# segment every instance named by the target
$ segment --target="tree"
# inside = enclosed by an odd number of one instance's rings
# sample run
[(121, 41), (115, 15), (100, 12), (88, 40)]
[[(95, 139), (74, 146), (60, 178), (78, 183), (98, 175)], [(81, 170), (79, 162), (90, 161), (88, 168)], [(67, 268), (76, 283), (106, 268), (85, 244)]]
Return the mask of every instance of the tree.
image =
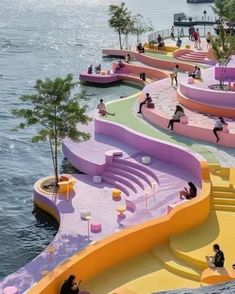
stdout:
[(148, 32), (153, 30), (153, 28), (151, 22), (147, 22), (142, 15), (138, 14), (134, 16), (133, 17), (133, 26), (131, 32), (137, 36), (137, 45), (140, 41), (141, 43), (141, 35)]
[(79, 131), (76, 124), (87, 124), (91, 119), (86, 114), (86, 106), (79, 103), (83, 99), (82, 95), (71, 95), (71, 92), (77, 84), (73, 81), (73, 76), (70, 74), (63, 79), (58, 77), (53, 80), (48, 78), (44, 80), (37, 80), (35, 86), (36, 94), (26, 95), (21, 96), (20, 99), (23, 102), (31, 105), (26, 108), (16, 109), (12, 110), (13, 115), (18, 118), (23, 118), (24, 122), (20, 123), (15, 129), (22, 129), (33, 126), (40, 126), (40, 127), (36, 135), (32, 137), (32, 142), (49, 141), (52, 160), (55, 178), (55, 186), (58, 186), (59, 179), (58, 172), (58, 147), (62, 139), (67, 137), (77, 142), (89, 139), (90, 135), (87, 133)]
[(214, 11), (219, 17), (220, 21), (228, 21), (232, 22), (235, 21), (235, 12), (234, 14), (235, 8), (235, 0), (215, 0), (215, 2), (213, 6), (212, 7)]
[(130, 31), (131, 26), (132, 28), (132, 19), (131, 14), (126, 7), (124, 2), (123, 2), (119, 5), (110, 5), (109, 8), (109, 15), (110, 17), (108, 21), (110, 27), (114, 29), (118, 34), (119, 38), (119, 43), (121, 51), (123, 48), (122, 35), (127, 35)]
[(225, 6), (226, 4), (226, 16), (228, 20), (228, 21), (233, 22), (235, 22), (235, 0), (227, 0)]
[(227, 11), (226, 4), (227, 0), (215, 0), (214, 5), (212, 7), (214, 11), (219, 17), (220, 21), (221, 20), (226, 17)]
[(223, 24), (220, 24), (219, 29), (219, 35), (216, 39), (212, 38), (212, 47), (214, 51), (215, 57), (221, 69), (220, 86), (220, 87), (223, 91), (224, 88), (224, 72), (227, 66), (231, 59), (232, 54), (234, 53), (235, 47), (235, 37), (226, 34), (226, 32), (223, 26)]

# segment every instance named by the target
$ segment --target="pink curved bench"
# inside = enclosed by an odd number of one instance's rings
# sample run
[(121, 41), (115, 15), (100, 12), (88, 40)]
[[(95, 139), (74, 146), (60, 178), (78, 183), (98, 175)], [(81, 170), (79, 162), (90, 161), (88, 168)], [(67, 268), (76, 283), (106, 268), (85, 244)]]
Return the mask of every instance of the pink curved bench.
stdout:
[(164, 60), (156, 58), (151, 57), (143, 54), (139, 54), (138, 52), (129, 50), (111, 49), (103, 49), (102, 52), (103, 55), (112, 56), (119, 56), (124, 57), (128, 54), (130, 54), (131, 58), (136, 60), (142, 63), (155, 68), (161, 68), (168, 69), (172, 70), (174, 68), (175, 64), (179, 64), (181, 69), (181, 70), (190, 72), (194, 70), (194, 65), (178, 60), (176, 62), (173, 60)]
[[(211, 127), (204, 125), (195, 125), (192, 123), (188, 122), (188, 117), (181, 118), (180, 123), (174, 123), (174, 132), (178, 134), (197, 139), (209, 142), (216, 143), (216, 139), (214, 135)], [(168, 124), (170, 118), (163, 113), (159, 111), (147, 108), (148, 107), (143, 107), (142, 113), (146, 120), (150, 122), (154, 125), (159, 126), (163, 128), (166, 128)], [(229, 147), (235, 147), (235, 132), (231, 133), (228, 127), (224, 127), (223, 131), (219, 132), (218, 133), (220, 140), (217, 144)]]

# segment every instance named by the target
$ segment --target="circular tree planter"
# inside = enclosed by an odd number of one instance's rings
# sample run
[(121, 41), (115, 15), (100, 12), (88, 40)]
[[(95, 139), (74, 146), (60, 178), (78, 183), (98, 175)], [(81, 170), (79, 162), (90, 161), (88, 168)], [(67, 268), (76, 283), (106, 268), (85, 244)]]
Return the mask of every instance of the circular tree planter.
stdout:
[(221, 89), (220, 84), (215, 84), (213, 85), (209, 85), (208, 88), (212, 90), (220, 91), (224, 92), (223, 91), (225, 92), (228, 91), (232, 91), (229, 89), (229, 85), (225, 85), (224, 84), (223, 89)]

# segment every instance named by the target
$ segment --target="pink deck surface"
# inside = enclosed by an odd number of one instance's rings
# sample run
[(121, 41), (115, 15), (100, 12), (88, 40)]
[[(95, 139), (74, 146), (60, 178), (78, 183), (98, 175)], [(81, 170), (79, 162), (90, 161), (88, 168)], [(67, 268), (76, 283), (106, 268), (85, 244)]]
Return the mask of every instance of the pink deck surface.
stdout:
[[(156, 112), (160, 112), (170, 118), (173, 114), (175, 110), (175, 106), (179, 104), (176, 98), (176, 89), (171, 86), (169, 78), (147, 86), (144, 90), (145, 93), (150, 92), (156, 106), (155, 109)], [(196, 112), (185, 108), (185, 113), (188, 117), (189, 124), (211, 128), (214, 126), (217, 117)], [(228, 118), (224, 118), (228, 124), (230, 129), (235, 131), (235, 120)], [(179, 74), (179, 80), (180, 82), (185, 80), (185, 74)]]
[(180, 86), (181, 93), (193, 101), (195, 101), (211, 106), (224, 108), (229, 109), (235, 109), (235, 91), (218, 91), (209, 89), (209, 86), (214, 85), (219, 83), (214, 77), (215, 73), (215, 67), (203, 70), (202, 71), (202, 81), (198, 81), (196, 80), (194, 84), (188, 84), (187, 78), (183, 79)]

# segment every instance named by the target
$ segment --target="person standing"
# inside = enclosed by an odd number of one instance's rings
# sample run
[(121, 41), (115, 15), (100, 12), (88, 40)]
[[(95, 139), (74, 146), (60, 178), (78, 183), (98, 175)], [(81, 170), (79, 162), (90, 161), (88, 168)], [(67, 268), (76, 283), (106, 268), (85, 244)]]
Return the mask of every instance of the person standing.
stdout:
[(175, 85), (177, 88), (178, 84), (178, 79), (179, 65), (175, 65), (173, 72), (170, 74), (171, 78), (171, 84), (173, 87), (173, 83), (175, 79)]
[(194, 42), (194, 46), (197, 50), (198, 48), (198, 35), (197, 31), (194, 31), (192, 35), (193, 37)]
[(208, 50), (211, 46), (211, 39), (212, 37), (210, 32), (208, 32), (207, 35), (206, 39), (207, 43), (207, 48)]
[(171, 34), (170, 35), (172, 40), (175, 40), (174, 30), (174, 26), (172, 26), (171, 29)]
[(198, 40), (197, 41), (197, 48), (198, 50), (202, 50), (201, 45), (201, 39), (199, 29), (196, 30)]

